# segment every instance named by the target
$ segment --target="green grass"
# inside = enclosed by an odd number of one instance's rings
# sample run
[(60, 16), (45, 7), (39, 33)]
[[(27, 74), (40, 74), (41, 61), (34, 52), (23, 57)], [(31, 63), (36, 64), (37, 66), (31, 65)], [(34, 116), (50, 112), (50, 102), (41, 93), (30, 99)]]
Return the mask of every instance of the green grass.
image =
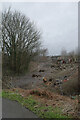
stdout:
[(2, 97), (2, 92), (0, 92), (0, 97)]
[(32, 95), (31, 97), (31, 95), (25, 98), (23, 97), (19, 94), (18, 93), (17, 91), (16, 93), (9, 91), (11, 92), (7, 91), (2, 91), (2, 96), (3, 98), (7, 98), (14, 101), (14, 100), (18, 102), (22, 105), (24, 106), (36, 114), (38, 117), (43, 118), (70, 118), (70, 117), (63, 115), (62, 114), (60, 109), (58, 108), (53, 109), (51, 106), (47, 106), (36, 101), (33, 97)]

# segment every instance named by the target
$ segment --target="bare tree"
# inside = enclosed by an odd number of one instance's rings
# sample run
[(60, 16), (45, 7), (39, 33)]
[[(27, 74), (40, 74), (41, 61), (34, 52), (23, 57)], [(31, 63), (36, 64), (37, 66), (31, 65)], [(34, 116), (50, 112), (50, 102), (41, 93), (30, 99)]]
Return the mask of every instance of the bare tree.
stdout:
[(74, 55), (75, 57), (75, 51), (73, 50), (69, 52), (68, 55), (73, 57)]
[(66, 56), (67, 54), (67, 52), (65, 48), (63, 48), (61, 52), (61, 53), (62, 56)]
[(79, 54), (77, 53), (80, 53), (79, 47), (77, 47), (74, 52), (76, 56), (77, 55)]
[(3, 54), (3, 64), (5, 60), (5, 56), (7, 59), (6, 59), (11, 70), (12, 70), (18, 73), (23, 71), (29, 68), (28, 67), (28, 66), (31, 59), (38, 54), (39, 49), (41, 44), (40, 40), (40, 36), (41, 36), (39, 31), (35, 28), (34, 23), (31, 23), (29, 18), (26, 18), (26, 16), (18, 12), (17, 11), (13, 12), (9, 9), (8, 11), (4, 11), (2, 14), (2, 36), (3, 44), (2, 48)]
[(42, 56), (46, 56), (48, 54), (48, 50), (45, 48), (46, 49), (41, 49), (40, 55), (41, 54)]

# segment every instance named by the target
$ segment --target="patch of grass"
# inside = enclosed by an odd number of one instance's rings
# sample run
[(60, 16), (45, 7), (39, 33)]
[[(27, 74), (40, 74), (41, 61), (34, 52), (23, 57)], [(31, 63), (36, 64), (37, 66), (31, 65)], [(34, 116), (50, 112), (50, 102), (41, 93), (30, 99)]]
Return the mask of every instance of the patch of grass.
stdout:
[(0, 97), (2, 97), (2, 92), (0, 92)]
[(39, 117), (42, 118), (70, 118), (68, 116), (62, 115), (61, 110), (58, 108), (53, 109), (51, 106), (47, 106), (40, 103), (36, 101), (33, 97), (32, 95), (31, 97), (31, 95), (25, 98), (20, 95), (20, 94), (12, 92), (13, 91), (2, 91), (2, 96), (3, 98), (7, 98), (14, 101), (14, 100), (18, 102), (33, 112)]

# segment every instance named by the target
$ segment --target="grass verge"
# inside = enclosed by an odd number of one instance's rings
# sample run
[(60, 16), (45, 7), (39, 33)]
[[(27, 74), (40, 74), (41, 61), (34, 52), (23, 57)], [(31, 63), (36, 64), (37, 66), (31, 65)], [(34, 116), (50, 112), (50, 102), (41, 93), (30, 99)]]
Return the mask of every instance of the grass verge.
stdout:
[(62, 115), (61, 110), (58, 108), (53, 109), (51, 106), (47, 106), (36, 101), (33, 97), (32, 95), (31, 97), (31, 95), (25, 98), (23, 97), (17, 92), (16, 93), (12, 91), (4, 91), (3, 89), (2, 93), (2, 97), (5, 98), (7, 98), (14, 101), (14, 100), (18, 102), (22, 105), (29, 109), (30, 110), (34, 113), (40, 118), (71, 118), (68, 116)]

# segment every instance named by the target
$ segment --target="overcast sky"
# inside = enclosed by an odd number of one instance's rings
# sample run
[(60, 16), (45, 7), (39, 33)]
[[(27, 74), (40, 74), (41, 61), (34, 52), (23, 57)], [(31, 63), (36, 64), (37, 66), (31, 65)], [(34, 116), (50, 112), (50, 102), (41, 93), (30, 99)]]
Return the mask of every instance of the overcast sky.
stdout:
[(41, 32), (42, 34), (42, 39), (41, 37), (43, 47), (48, 48), (48, 51), (49, 55), (59, 55), (61, 52), (62, 48), (65, 48), (67, 51), (68, 52), (72, 50), (75, 50), (78, 45), (78, 3), (74, 2), (70, 3), (57, 2), (47, 3), (46, 2), (38, 3), (40, 2), (36, 3), (37, 2), (31, 3), (27, 3), (28, 2), (24, 3), (3, 3), (3, 9), (8, 8), (10, 5), (12, 10), (17, 10), (23, 13), (28, 17), (29, 17), (31, 21), (34, 21), (37, 27)]

